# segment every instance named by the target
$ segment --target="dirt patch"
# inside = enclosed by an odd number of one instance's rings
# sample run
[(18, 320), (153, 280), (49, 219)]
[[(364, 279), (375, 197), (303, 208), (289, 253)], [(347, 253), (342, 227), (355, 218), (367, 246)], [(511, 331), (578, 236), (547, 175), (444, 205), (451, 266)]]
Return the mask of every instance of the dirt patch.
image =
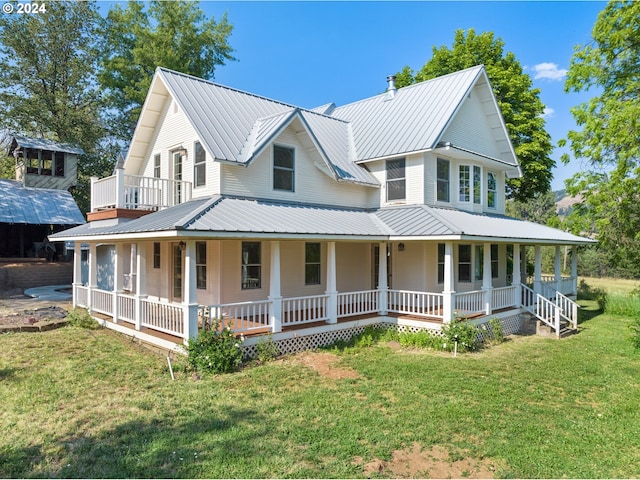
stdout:
[[(449, 451), (444, 447), (436, 445), (425, 451), (416, 441), (411, 448), (394, 451), (390, 462), (376, 459), (363, 465), (363, 473), (368, 477), (375, 475), (387, 478), (468, 478), (476, 479), (481, 478), (494, 478), (497, 462), (487, 459), (480, 460), (466, 457), (467, 451), (456, 451), (456, 459), (453, 459)], [(356, 458), (353, 462), (358, 465), (362, 465), (362, 459)]]
[(339, 360), (336, 356), (330, 353), (320, 352), (305, 352), (295, 356), (295, 358), (302, 364), (316, 371), (321, 376), (331, 379), (355, 379), (361, 377), (355, 370), (343, 367), (339, 367), (335, 365)]
[(60, 320), (65, 318), (71, 306), (70, 301), (59, 301), (41, 300), (23, 296), (22, 289), (13, 289), (0, 292), (0, 327), (4, 326), (11, 327), (18, 327), (26, 325), (32, 325), (40, 322)]

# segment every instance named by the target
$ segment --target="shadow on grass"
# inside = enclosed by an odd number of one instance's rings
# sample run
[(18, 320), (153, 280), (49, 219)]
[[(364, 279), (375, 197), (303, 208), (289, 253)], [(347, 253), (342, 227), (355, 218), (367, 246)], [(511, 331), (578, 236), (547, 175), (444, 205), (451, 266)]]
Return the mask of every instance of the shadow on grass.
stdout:
[(0, 381), (8, 379), (14, 377), (16, 370), (15, 368), (1, 368), (0, 371)]
[(601, 309), (596, 301), (580, 301), (580, 308), (578, 311), (578, 324), (582, 324), (585, 322), (589, 321), (605, 312)]
[[(39, 445), (0, 451), (0, 477), (99, 478), (157, 478), (232, 477), (242, 475), (234, 470), (234, 465), (240, 459), (249, 463), (259, 463), (259, 458), (265, 458), (266, 453), (259, 446), (260, 439), (266, 432), (265, 422), (254, 411), (243, 409), (225, 409), (223, 413), (204, 412), (199, 416), (190, 411), (185, 417), (189, 420), (181, 422), (169, 415), (165, 418), (123, 423), (96, 436), (81, 435), (58, 439), (56, 458), (42, 456), (44, 450), (50, 450), (50, 446)], [(176, 404), (176, 412), (180, 412), (180, 406)]]

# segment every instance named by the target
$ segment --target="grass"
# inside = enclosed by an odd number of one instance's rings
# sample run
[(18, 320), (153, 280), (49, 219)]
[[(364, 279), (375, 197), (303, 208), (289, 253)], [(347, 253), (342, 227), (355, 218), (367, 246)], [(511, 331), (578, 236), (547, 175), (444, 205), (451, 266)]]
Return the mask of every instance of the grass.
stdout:
[(320, 376), (291, 357), (236, 373), (197, 380), (179, 371), (172, 383), (165, 359), (142, 350), (123, 337), (106, 330), (93, 331), (71, 327), (38, 334), (8, 334), (0, 337), (0, 432), (0, 477), (143, 478), (364, 477), (363, 465), (374, 459), (389, 459), (393, 451), (418, 443), (425, 448), (438, 445), (479, 458), (496, 459), (498, 476), (528, 478), (625, 478), (640, 477), (640, 356), (627, 340), (629, 319), (597, 312), (595, 301), (584, 304), (581, 333), (560, 341), (536, 337), (515, 338), (477, 353), (459, 355), (413, 350), (395, 351), (381, 344), (366, 348), (345, 348), (340, 355), (340, 365), (357, 370), (358, 379), (334, 380)]

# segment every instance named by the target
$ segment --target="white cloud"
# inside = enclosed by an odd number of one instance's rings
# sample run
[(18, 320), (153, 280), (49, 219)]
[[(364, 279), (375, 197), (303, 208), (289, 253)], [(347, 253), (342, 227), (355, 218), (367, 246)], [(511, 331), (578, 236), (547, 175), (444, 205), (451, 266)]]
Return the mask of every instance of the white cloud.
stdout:
[(560, 69), (556, 63), (546, 62), (535, 65), (532, 69), (535, 72), (534, 79), (543, 79), (556, 80), (560, 81), (565, 77), (567, 73), (567, 69)]
[(549, 107), (545, 107), (543, 111), (542, 118), (551, 118), (554, 116), (555, 112), (555, 110), (554, 109)]

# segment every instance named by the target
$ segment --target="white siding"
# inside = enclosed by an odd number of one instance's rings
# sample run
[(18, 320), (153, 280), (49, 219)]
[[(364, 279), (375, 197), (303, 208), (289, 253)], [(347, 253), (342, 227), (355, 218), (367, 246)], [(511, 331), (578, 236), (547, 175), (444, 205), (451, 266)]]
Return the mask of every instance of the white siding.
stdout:
[[(295, 169), (294, 192), (289, 192), (273, 189), (273, 160), (272, 156), (273, 148), (269, 146), (247, 167), (224, 164), (222, 168), (222, 193), (228, 195), (234, 195), (263, 198), (267, 199), (359, 207), (370, 207), (379, 193), (377, 188), (355, 185), (344, 182), (337, 182), (320, 169), (326, 169), (325, 164), (315, 149), (306, 149), (302, 141), (296, 134), (294, 128), (289, 126), (273, 143), (295, 149)], [(299, 135), (306, 136), (306, 132)]]
[[(424, 242), (396, 242), (391, 244), (392, 272), (393, 272), (392, 281), (392, 288), (416, 291), (421, 291), (425, 289), (426, 285), (426, 276), (427, 268), (425, 255)], [(399, 243), (404, 244), (404, 250), (400, 252)]]
[(372, 257), (372, 247), (370, 243), (336, 243), (336, 260), (337, 288), (338, 292), (343, 292), (368, 290), (372, 288), (372, 269), (371, 265)]

